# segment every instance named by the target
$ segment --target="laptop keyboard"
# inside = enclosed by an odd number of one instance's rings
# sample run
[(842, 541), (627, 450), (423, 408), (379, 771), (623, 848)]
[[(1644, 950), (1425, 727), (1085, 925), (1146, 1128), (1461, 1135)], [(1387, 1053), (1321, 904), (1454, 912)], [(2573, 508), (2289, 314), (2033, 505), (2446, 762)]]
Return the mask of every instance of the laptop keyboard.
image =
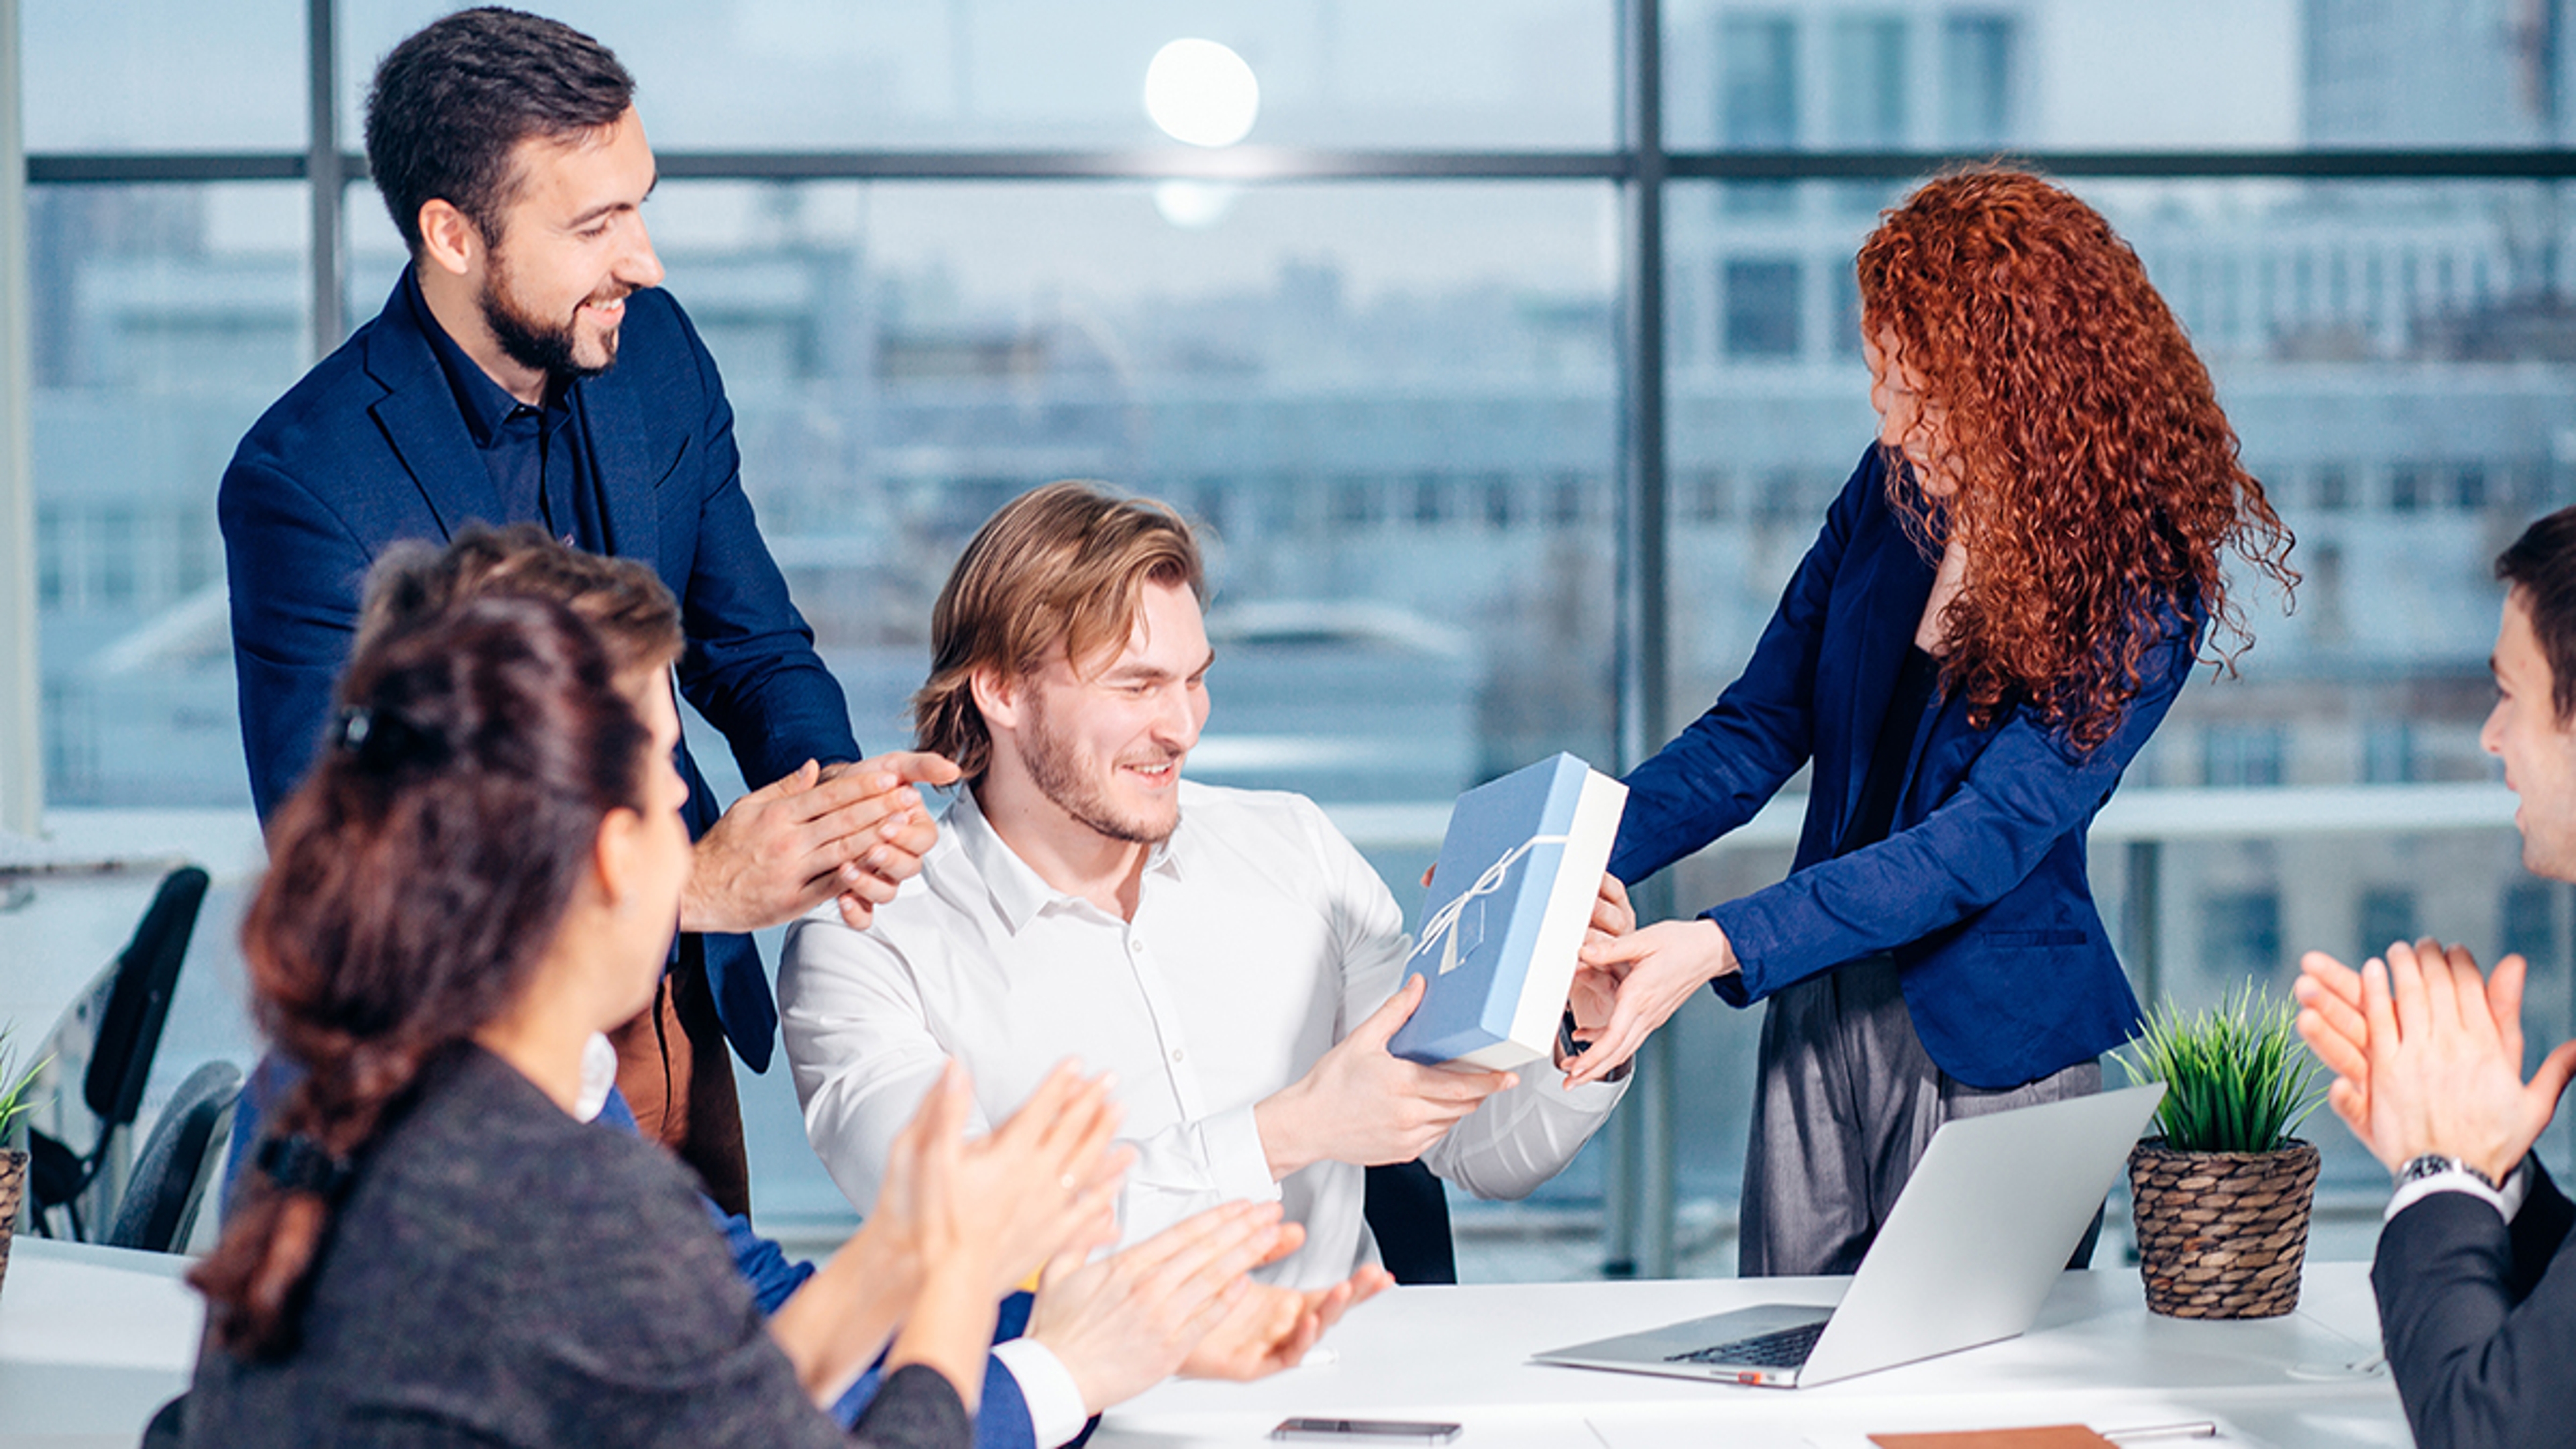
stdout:
[(1667, 1356), (1666, 1362), (1686, 1362), (1710, 1364), (1738, 1364), (1765, 1367), (1796, 1367), (1805, 1362), (1826, 1326), (1826, 1322), (1817, 1322), (1722, 1343), (1696, 1350)]

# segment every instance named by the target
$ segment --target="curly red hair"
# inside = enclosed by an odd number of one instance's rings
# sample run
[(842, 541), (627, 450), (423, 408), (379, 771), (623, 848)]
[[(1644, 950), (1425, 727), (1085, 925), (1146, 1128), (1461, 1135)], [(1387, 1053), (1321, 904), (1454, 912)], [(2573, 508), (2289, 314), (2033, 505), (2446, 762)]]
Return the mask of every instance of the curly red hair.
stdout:
[(2024, 172), (1980, 169), (1933, 179), (1887, 215), (1857, 256), (1863, 326), (1873, 338), (1891, 337), (1935, 404), (1946, 407), (1946, 465), (1961, 486), (1944, 502), (1925, 499), (1890, 456), (1890, 496), (1928, 542), (1958, 531), (1967, 551), (1967, 584), (1949, 609), (1944, 681), (1982, 722), (2010, 701), (2025, 701), (2084, 750), (2107, 741), (2141, 683), (2141, 661), (2179, 617), (2209, 622), (2218, 662), (2228, 666), (2253, 641), (2227, 582), (2223, 554), (2234, 552), (2290, 592), (2299, 577), (2286, 563), (2293, 539), (2239, 459), (2239, 442), (2217, 402), (2210, 376), (2133, 252), (2100, 214), (2065, 190)]

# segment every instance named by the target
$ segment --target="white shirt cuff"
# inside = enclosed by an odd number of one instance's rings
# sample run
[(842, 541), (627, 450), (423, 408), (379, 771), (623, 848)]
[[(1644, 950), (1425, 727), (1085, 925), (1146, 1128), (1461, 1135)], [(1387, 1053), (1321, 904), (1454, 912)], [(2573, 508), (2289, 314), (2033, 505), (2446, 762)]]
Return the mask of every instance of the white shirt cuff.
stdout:
[(1281, 1197), (1280, 1184), (1271, 1177), (1268, 1160), (1260, 1139), (1255, 1106), (1245, 1105), (1204, 1119), (1200, 1130), (1215, 1191), (1221, 1200), (1274, 1201)]
[(2525, 1167), (2518, 1163), (2499, 1188), (2492, 1188), (2465, 1169), (2444, 1171), (2409, 1182), (2394, 1193), (2383, 1216), (2383, 1222), (2391, 1221), (2406, 1208), (2436, 1192), (2460, 1192), (2473, 1196), (2493, 1207), (2508, 1224), (2517, 1216), (2529, 1190), (2529, 1176)]
[(1030, 1416), (1034, 1440), (1039, 1449), (1056, 1449), (1075, 1438), (1088, 1420), (1080, 1390), (1060, 1359), (1043, 1344), (1024, 1336), (993, 1345), (992, 1355), (1013, 1376)]

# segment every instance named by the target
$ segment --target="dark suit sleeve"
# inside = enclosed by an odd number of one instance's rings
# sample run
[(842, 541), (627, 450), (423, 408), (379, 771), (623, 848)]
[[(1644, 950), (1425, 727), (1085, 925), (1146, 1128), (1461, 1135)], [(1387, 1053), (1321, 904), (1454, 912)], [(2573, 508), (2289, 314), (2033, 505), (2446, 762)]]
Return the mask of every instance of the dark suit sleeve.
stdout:
[(1859, 515), (1884, 479), (1883, 469), (1873, 447), (1830, 509), (1817, 538), (1798, 567), (1742, 674), (1702, 716), (1625, 779), (1630, 791), (1609, 872), (1630, 884), (1651, 875), (1749, 820), (1808, 758), (1813, 749), (1816, 676), (1830, 597)]
[(2420, 1449), (2510, 1449), (2566, 1443), (2570, 1402), (2565, 1386), (2576, 1367), (2576, 1266), (2565, 1251), (2574, 1210), (2534, 1159), (2530, 1194), (2510, 1227), (2486, 1201), (2462, 1192), (2436, 1192), (2407, 1207), (2383, 1229), (2371, 1274), (2389, 1360), (2413, 1434)]
[(726, 736), (747, 784), (756, 789), (795, 770), (809, 759), (830, 763), (859, 758), (843, 693), (814, 650), (811, 630), (791, 602), (785, 582), (763, 540), (741, 482), (733, 414), (713, 361), (682, 311), (673, 312), (697, 374), (699, 402), (705, 408), (689, 444), (693, 457), (683, 460), (683, 475), (663, 485), (695, 488), (696, 542), (681, 600), (688, 643), (678, 672), (682, 691), (694, 707)]
[(263, 819), (294, 789), (311, 763), (356, 626), (359, 600), (369, 556), (356, 534), (306, 487), (264, 458), (237, 455), (222, 478), (217, 511), (225, 542), (240, 721), (254, 802)]

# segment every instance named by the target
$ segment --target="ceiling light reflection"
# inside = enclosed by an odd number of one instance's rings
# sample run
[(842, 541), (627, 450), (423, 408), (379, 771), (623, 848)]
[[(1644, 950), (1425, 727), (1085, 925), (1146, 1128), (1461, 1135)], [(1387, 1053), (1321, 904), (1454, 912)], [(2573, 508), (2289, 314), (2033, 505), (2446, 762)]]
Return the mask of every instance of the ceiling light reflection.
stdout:
[(1259, 84), (1250, 66), (1233, 50), (1216, 41), (1188, 38), (1171, 41), (1155, 54), (1146, 71), (1144, 98), (1146, 111), (1155, 124), (1176, 140), (1204, 147), (1224, 147), (1241, 140), (1253, 128), (1259, 109)]

